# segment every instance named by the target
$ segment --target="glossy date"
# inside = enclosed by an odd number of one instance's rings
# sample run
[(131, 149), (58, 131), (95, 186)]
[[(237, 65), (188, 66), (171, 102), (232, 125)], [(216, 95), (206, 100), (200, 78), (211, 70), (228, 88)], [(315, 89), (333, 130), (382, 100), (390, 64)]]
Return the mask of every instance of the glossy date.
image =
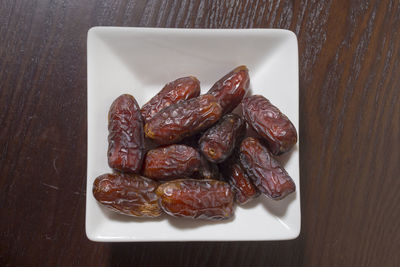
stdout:
[(246, 127), (243, 120), (236, 114), (231, 113), (223, 116), (219, 122), (215, 125), (210, 128), (204, 133), (199, 141), (200, 150), (205, 157), (210, 161), (215, 163), (219, 163), (227, 159), (232, 153), (236, 145), (240, 142), (243, 137), (245, 133)]
[(297, 142), (297, 132), (294, 126), (291, 122), (278, 108), (271, 104), (269, 100), (260, 95), (254, 95), (246, 98), (242, 101), (243, 115), (248, 124), (261, 136), (267, 141), (268, 147), (272, 154), (279, 155), (290, 150), (293, 145)]
[(249, 137), (242, 141), (240, 148), (240, 161), (243, 167), (255, 186), (263, 193), (269, 197), (277, 200), (282, 198), (295, 191), (295, 185), (293, 181), (286, 171), (279, 162), (274, 159), (266, 147), (262, 145), (258, 139)]
[(110, 167), (119, 171), (134, 173), (139, 173), (142, 165), (144, 153), (144, 143), (143, 122), (139, 107), (134, 97), (127, 94), (123, 94), (116, 99), (112, 104), (110, 108), (108, 117), (109, 121), (108, 128), (109, 132), (108, 139), (109, 144), (108, 149), (108, 163)]
[(202, 95), (202, 96), (179, 102), (164, 109), (155, 115), (149, 122), (145, 124), (144, 130), (147, 137), (155, 141), (160, 144), (169, 144), (178, 142), (187, 137), (195, 134), (213, 125), (221, 116), (221, 108), (214, 96), (208, 95)]
[(218, 220), (230, 218), (233, 214), (233, 194), (230, 188), (229, 184), (221, 181), (211, 180), (180, 179), (165, 183), (160, 185), (156, 191), (158, 196), (160, 197), (160, 206), (167, 214), (178, 217), (186, 217), (196, 219)]
[(228, 161), (224, 163), (222, 168), (224, 177), (231, 186), (232, 190), (235, 195), (235, 201), (240, 204), (244, 204), (248, 202), (252, 199), (257, 197), (260, 193), (258, 189), (254, 186), (252, 182), (246, 173), (238, 159), (235, 156), (233, 159)]
[(215, 96), (218, 100), (223, 110), (223, 114), (231, 112), (241, 101), (247, 92), (249, 87), (250, 80), (248, 70), (246, 66), (239, 66), (224, 76), (214, 84), (211, 89), (206, 93)]
[(200, 83), (198, 79), (193, 76), (190, 76), (177, 79), (165, 85), (159, 93), (152, 98), (152, 99), (142, 106), (141, 113), (145, 123), (146, 123), (156, 114), (163, 109), (181, 100), (185, 100), (196, 97), (200, 95)]
[(222, 180), (222, 177), (217, 164), (210, 162), (202, 155), (201, 156), (201, 163), (199, 171), (195, 174), (195, 178), (203, 179), (207, 179)]
[(188, 177), (200, 169), (201, 164), (200, 153), (190, 146), (178, 144), (168, 145), (170, 146), (156, 148), (148, 151), (145, 158), (143, 173), (145, 176), (157, 180), (162, 180), (183, 177)]
[(119, 213), (137, 217), (157, 217), (161, 215), (161, 210), (158, 203), (158, 197), (155, 191), (158, 185), (158, 183), (152, 180), (135, 174), (131, 175), (121, 174), (105, 174), (96, 178), (93, 184), (93, 194), (96, 200), (110, 209)]

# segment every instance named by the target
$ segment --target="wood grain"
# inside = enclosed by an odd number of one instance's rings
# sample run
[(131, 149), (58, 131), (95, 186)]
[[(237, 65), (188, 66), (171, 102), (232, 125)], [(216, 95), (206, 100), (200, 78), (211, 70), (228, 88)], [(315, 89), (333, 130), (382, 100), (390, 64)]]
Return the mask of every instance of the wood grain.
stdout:
[[(400, 3), (394, 0), (349, 1), (313, 0), (290, 1), (176, 0), (123, 1), (89, 0), (2, 0), (0, 4), (0, 201), (0, 266), (118, 266), (122, 265), (147, 266), (400, 266), (399, 202), (400, 174), (400, 75)], [(96, 25), (204, 28), (283, 28), (293, 30), (298, 36), (300, 61), (300, 124), (302, 232), (299, 238), (291, 241), (274, 242), (158, 243), (103, 244), (87, 241), (84, 229), (86, 166), (86, 36), (89, 28)]]

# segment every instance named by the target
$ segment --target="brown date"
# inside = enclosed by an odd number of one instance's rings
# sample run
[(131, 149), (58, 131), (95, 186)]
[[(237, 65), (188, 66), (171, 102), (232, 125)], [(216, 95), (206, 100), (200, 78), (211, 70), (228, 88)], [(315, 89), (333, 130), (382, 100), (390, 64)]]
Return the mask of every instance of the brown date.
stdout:
[(211, 88), (207, 93), (215, 96), (218, 100), (223, 110), (223, 114), (231, 112), (241, 101), (247, 92), (249, 87), (250, 80), (247, 67), (245, 66), (239, 66), (224, 76), (214, 84)]
[(249, 137), (242, 141), (240, 148), (240, 161), (243, 167), (255, 186), (263, 193), (269, 197), (276, 200), (284, 198), (287, 195), (295, 191), (295, 185), (293, 181), (286, 171), (279, 162), (274, 159), (266, 147), (262, 145), (258, 139)]
[(199, 171), (195, 174), (195, 178), (203, 179), (207, 179), (222, 180), (221, 174), (220, 174), (218, 165), (214, 163), (210, 162), (202, 155), (201, 156), (201, 163)]
[(145, 124), (144, 130), (147, 137), (155, 141), (160, 144), (169, 144), (178, 142), (185, 138), (185, 137), (193, 135), (213, 125), (221, 116), (221, 107), (213, 95), (202, 95), (201, 96), (187, 100), (181, 101), (164, 109), (155, 115), (149, 122)]
[(161, 215), (161, 210), (158, 201), (158, 197), (155, 191), (158, 186), (158, 183), (150, 179), (135, 174), (131, 175), (121, 174), (103, 174), (95, 179), (93, 186), (93, 194), (96, 200), (110, 209), (119, 213), (137, 217), (157, 217)]
[(127, 94), (123, 94), (116, 99), (112, 104), (110, 108), (108, 117), (109, 121), (108, 128), (109, 132), (108, 139), (109, 144), (108, 149), (108, 163), (111, 168), (124, 172), (139, 173), (141, 169), (144, 155), (144, 143), (143, 122), (139, 107), (134, 97)]
[(243, 111), (243, 115), (248, 124), (261, 136), (267, 141), (268, 147), (272, 154), (279, 155), (290, 150), (293, 145), (297, 142), (297, 132), (294, 126), (291, 122), (278, 108), (271, 104), (269, 100), (260, 95), (254, 95), (244, 99), (242, 102)]
[(160, 206), (167, 214), (178, 217), (187, 217), (197, 219), (203, 219), (214, 220), (227, 219), (233, 215), (233, 194), (228, 183), (220, 181), (211, 180), (179, 179), (162, 184), (157, 188), (156, 192), (160, 199)]
[(227, 181), (231, 186), (232, 190), (235, 194), (235, 201), (240, 204), (244, 204), (248, 202), (252, 199), (257, 197), (260, 193), (258, 189), (255, 187), (243, 168), (239, 161), (236, 157), (232, 157), (234, 158), (228, 160), (223, 164), (222, 168), (224, 176)]
[(152, 98), (152, 99), (142, 106), (141, 111), (145, 124), (156, 114), (163, 109), (181, 100), (185, 100), (196, 97), (200, 95), (200, 83), (198, 79), (194, 76), (190, 76), (177, 79), (165, 85), (159, 93)]
[(200, 169), (201, 161), (199, 152), (193, 148), (189, 146), (178, 144), (175, 144), (164, 147), (160, 147), (148, 151), (145, 158), (143, 173), (145, 176), (156, 180), (160, 180), (171, 179), (181, 177), (188, 177)]
[(223, 116), (219, 122), (210, 128), (204, 133), (199, 141), (200, 150), (205, 157), (210, 161), (215, 163), (219, 163), (227, 159), (232, 153), (236, 145), (240, 142), (243, 137), (245, 133), (246, 127), (243, 120), (236, 114), (231, 113)]

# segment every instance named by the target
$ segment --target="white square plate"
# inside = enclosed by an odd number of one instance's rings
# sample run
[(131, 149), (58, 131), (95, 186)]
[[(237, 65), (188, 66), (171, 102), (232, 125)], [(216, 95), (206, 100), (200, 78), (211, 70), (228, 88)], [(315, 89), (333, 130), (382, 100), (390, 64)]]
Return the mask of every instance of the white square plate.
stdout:
[(196, 221), (165, 216), (158, 219), (139, 219), (116, 214), (100, 206), (92, 196), (92, 183), (97, 176), (111, 171), (107, 163), (107, 114), (112, 101), (121, 94), (128, 93), (134, 96), (141, 106), (158, 92), (166, 83), (183, 76), (194, 75), (200, 80), (202, 92), (206, 92), (212, 84), (236, 66), (245, 65), (249, 68), (251, 93), (264, 95), (284, 112), (298, 129), (298, 54), (297, 39), (294, 33), (286, 30), (272, 29), (245, 29), (241, 30), (225, 29), (175, 29), (96, 27), (89, 30), (88, 37), (88, 137), (86, 225), (86, 232), (89, 239), (95, 241), (211, 241), (238, 240), (280, 240), (297, 238), (300, 231), (300, 203), (299, 154), (298, 143), (291, 152), (280, 159), (297, 186), (297, 191), (281, 201), (275, 201), (262, 196), (242, 207), (237, 206), (234, 218), (223, 222)]

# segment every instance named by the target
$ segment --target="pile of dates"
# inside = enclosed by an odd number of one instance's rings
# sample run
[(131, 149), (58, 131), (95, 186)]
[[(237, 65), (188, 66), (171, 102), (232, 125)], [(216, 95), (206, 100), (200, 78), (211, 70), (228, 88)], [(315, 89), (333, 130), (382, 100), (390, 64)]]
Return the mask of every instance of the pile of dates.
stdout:
[[(141, 108), (133, 96), (126, 94), (119, 96), (112, 104), (109, 111), (108, 164), (116, 172), (96, 177), (93, 186), (93, 194), (97, 201), (116, 212), (137, 217), (156, 217), (164, 213), (178, 217), (218, 220), (230, 218), (234, 212), (234, 203), (243, 204), (257, 197), (261, 193), (277, 201), (295, 191), (295, 184), (284, 168), (274, 157), (290, 150), (297, 141), (297, 131), (288, 118), (264, 96), (258, 95), (247, 96), (250, 80), (247, 67), (239, 66), (217, 81), (206, 94), (200, 96), (200, 82), (193, 76), (180, 78), (165, 85), (162, 90)], [(247, 127), (252, 127), (259, 137), (246, 137)], [(241, 103), (242, 111), (241, 116), (231, 112)]]

